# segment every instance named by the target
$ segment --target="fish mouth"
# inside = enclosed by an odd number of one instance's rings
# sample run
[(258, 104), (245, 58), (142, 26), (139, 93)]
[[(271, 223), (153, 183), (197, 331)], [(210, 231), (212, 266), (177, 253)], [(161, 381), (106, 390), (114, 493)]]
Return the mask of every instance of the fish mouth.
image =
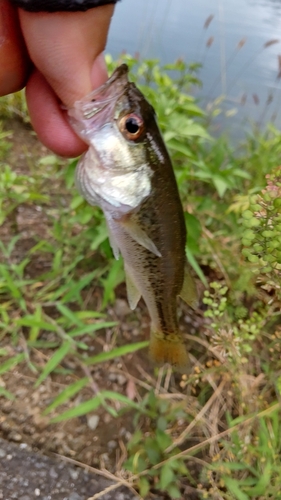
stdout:
[(91, 102), (107, 102), (122, 95), (124, 91), (124, 87), (128, 84), (128, 68), (127, 64), (123, 64), (118, 67), (114, 71), (109, 79), (100, 87), (92, 92), (87, 96), (87, 100), (91, 98)]
[(77, 129), (77, 125), (75, 122), (80, 120), (90, 120), (107, 107), (111, 109), (115, 103), (124, 93), (126, 88), (129, 83), (128, 78), (128, 67), (125, 63), (117, 67), (109, 79), (101, 86), (90, 93), (82, 99), (75, 102), (73, 107), (67, 111), (72, 125)]

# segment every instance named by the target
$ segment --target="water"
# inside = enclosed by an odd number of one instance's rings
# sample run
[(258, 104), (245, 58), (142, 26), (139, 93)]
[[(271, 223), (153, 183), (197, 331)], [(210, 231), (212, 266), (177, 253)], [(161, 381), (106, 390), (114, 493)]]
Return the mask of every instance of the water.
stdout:
[[(203, 106), (210, 108), (216, 98), (223, 96), (222, 113), (215, 122), (217, 133), (228, 129), (233, 138), (241, 138), (250, 121), (257, 123), (261, 127), (271, 120), (281, 129), (281, 79), (279, 73), (281, 69), (281, 36), (281, 0), (123, 0), (116, 6), (106, 50), (116, 57), (124, 50), (133, 55), (138, 52), (141, 58), (156, 58), (165, 63), (172, 62), (181, 57), (187, 62), (201, 62), (203, 66), (199, 75), (203, 83), (203, 89), (195, 91)], [(209, 16), (213, 16), (208, 26), (204, 26)]]

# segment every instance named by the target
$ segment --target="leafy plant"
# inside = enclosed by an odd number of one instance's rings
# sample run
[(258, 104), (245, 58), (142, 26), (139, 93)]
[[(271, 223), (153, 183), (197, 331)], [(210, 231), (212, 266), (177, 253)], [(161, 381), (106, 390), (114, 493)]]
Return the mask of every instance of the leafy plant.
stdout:
[[(257, 421), (255, 433), (252, 429), (246, 428), (242, 436), (237, 433), (232, 434), (232, 442), (231, 447), (229, 442), (223, 443), (228, 454), (228, 460), (221, 461), (218, 454), (210, 469), (209, 475), (213, 472), (216, 476), (216, 482), (220, 482), (227, 489), (227, 493), (220, 492), (223, 499), (233, 498), (240, 500), (249, 500), (253, 498), (265, 499), (268, 498), (278, 498), (280, 485), (280, 424), (279, 411), (275, 410), (269, 416), (261, 418)], [(229, 425), (234, 425), (236, 421), (231, 421)]]
[(250, 262), (256, 265), (256, 268), (261, 275), (259, 277), (259, 283), (268, 291), (273, 290), (276, 294), (277, 299), (281, 300), (281, 253), (280, 249), (281, 239), (280, 233), (281, 229), (281, 167), (277, 167), (271, 173), (266, 175), (267, 186), (260, 193), (251, 196), (249, 206), (242, 214), (242, 223), (245, 229), (242, 242), (246, 248), (243, 249), (243, 253)]
[[(182, 405), (169, 404), (169, 401), (159, 399), (151, 391), (144, 399), (140, 409), (147, 409), (152, 419), (150, 424), (151, 428), (150, 432), (144, 435), (140, 427), (134, 434), (128, 444), (128, 453), (129, 457), (123, 466), (132, 473), (137, 475), (141, 473), (138, 479), (138, 485), (141, 497), (146, 497), (151, 487), (169, 494), (172, 499), (183, 498), (180, 489), (181, 477), (191, 477), (183, 459), (173, 458), (179, 450), (176, 446), (172, 451), (167, 451), (173, 443), (173, 438), (169, 428), (174, 421), (178, 419), (186, 416), (184, 411)], [(136, 415), (136, 421), (138, 421), (141, 414), (139, 411)], [(145, 475), (141, 474), (146, 471)]]

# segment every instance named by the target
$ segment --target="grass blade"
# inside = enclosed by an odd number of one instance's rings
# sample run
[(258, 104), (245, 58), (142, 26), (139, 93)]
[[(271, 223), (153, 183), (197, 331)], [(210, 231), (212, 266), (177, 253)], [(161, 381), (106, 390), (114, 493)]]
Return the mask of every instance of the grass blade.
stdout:
[(61, 345), (61, 346), (48, 361), (43, 370), (43, 371), (37, 380), (34, 387), (38, 387), (42, 382), (57, 366), (67, 354), (73, 345), (73, 344), (67, 341)]
[(229, 477), (224, 477), (224, 481), (227, 487), (232, 494), (234, 494), (237, 500), (249, 500), (249, 499), (248, 495), (242, 492), (238, 485), (239, 484), (238, 481)]
[(24, 360), (24, 353), (17, 355), (7, 360), (3, 363), (0, 366), (0, 375), (1, 375), (9, 370), (15, 366), (19, 363)]
[(80, 328), (83, 324), (83, 322), (79, 319), (77, 318), (76, 314), (72, 311), (66, 306), (60, 303), (57, 303), (56, 306), (57, 309), (62, 315), (63, 316), (69, 320), (71, 324), (73, 324), (79, 327), (80, 325)]
[(137, 403), (136, 403), (124, 395), (113, 391), (104, 391), (103, 393), (103, 397), (107, 399), (107, 398), (113, 400), (113, 401), (117, 401), (124, 404), (128, 407), (133, 408), (143, 413), (148, 414), (150, 413), (144, 409)]
[(23, 318), (16, 321), (17, 325), (29, 327), (34, 328), (38, 328), (42, 330), (56, 332), (58, 328), (50, 323), (43, 321), (38, 321), (34, 316), (30, 316), (30, 317), (27, 316)]
[(60, 415), (51, 419), (50, 423), (55, 423), (60, 422), (67, 419), (73, 418), (84, 415), (98, 408), (103, 402), (103, 398), (102, 393), (100, 393), (90, 400), (86, 401), (82, 403), (78, 406), (69, 410), (68, 410)]
[(74, 337), (86, 334), (90, 334), (98, 330), (115, 326), (119, 323), (117, 322), (103, 322), (101, 323), (89, 324), (68, 332), (68, 335), (73, 338)]
[(46, 415), (49, 413), (58, 406), (62, 404), (67, 401), (76, 394), (84, 387), (88, 384), (88, 379), (89, 378), (85, 377), (70, 385), (56, 397), (52, 403), (43, 411), (44, 415)]
[(14, 400), (16, 399), (14, 395), (3, 387), (0, 386), (0, 396), (3, 396), (7, 398), (7, 399)]
[(82, 289), (83, 289), (91, 283), (98, 271), (94, 271), (91, 273), (79, 280), (80, 281), (74, 285), (76, 286), (72, 286), (70, 290), (65, 294), (61, 301), (63, 303), (65, 303), (73, 301), (73, 299), (77, 299), (80, 297), (80, 293)]
[[(124, 404), (129, 408), (133, 408), (144, 413), (149, 414), (149, 413), (141, 408), (140, 405), (130, 400), (130, 399), (123, 395), (113, 391), (105, 391), (98, 393), (95, 397), (88, 401), (82, 403), (76, 407), (66, 411), (60, 415), (51, 419), (51, 423), (56, 423), (68, 419), (73, 418), (84, 415), (96, 409), (101, 405), (107, 407), (108, 412), (111, 409), (106, 406), (105, 399), (115, 400)], [(111, 414), (114, 416), (119, 416), (115, 412)]]
[(207, 281), (201, 269), (193, 255), (188, 247), (186, 247), (186, 255), (189, 262), (192, 267), (204, 285), (207, 287), (208, 285)]
[(84, 361), (86, 365), (91, 365), (99, 363), (113, 359), (117, 357), (125, 355), (147, 347), (150, 343), (148, 341), (145, 341), (141, 342), (128, 345), (113, 349), (112, 351), (107, 352), (103, 352), (95, 356), (91, 357), (88, 358)]

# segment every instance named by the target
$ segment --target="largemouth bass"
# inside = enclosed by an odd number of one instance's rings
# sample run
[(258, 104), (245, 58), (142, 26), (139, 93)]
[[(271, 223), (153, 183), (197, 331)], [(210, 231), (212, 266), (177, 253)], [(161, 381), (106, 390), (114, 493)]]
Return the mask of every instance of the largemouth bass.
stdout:
[(110, 241), (114, 254), (117, 260), (120, 252), (124, 259), (128, 299), (130, 307), (134, 309), (142, 296), (148, 308), (152, 322), (151, 329), (150, 352), (154, 361), (161, 364), (166, 362), (183, 369), (188, 361), (182, 335), (179, 331), (177, 316), (177, 296), (181, 296), (192, 307), (196, 306), (197, 300), (195, 287), (189, 273), (185, 255), (186, 231), (184, 216), (172, 164), (157, 125), (154, 110), (134, 84), (128, 81), (128, 66), (122, 63), (105, 84), (75, 104), (69, 113), (71, 123), (76, 132), (90, 147), (79, 161), (76, 172), (76, 184), (83, 197), (92, 205), (98, 205), (104, 212), (108, 227)]

